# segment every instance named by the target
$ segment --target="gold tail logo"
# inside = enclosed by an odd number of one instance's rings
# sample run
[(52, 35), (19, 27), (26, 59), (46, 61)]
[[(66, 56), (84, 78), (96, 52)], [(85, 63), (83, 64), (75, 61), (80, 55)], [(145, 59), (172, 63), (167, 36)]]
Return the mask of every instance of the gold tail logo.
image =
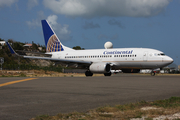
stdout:
[(55, 36), (57, 35), (52, 35), (49, 39), (47, 45), (46, 53), (47, 52), (51, 52), (62, 51), (65, 49), (63, 49), (61, 44), (57, 37)]

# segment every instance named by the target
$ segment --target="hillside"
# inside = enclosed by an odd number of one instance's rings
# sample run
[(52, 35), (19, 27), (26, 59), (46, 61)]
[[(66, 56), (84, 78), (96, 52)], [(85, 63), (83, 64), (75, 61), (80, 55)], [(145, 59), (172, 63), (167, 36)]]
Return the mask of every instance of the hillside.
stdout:
[[(54, 63), (48, 60), (31, 59), (26, 59), (15, 56), (14, 56), (11, 54), (9, 49), (7, 45), (6, 44), (4, 45), (0, 44), (0, 57), (3, 57), (4, 58), (3, 69), (21, 69), (23, 65), (24, 66), (37, 66), (37, 68), (40, 67), (48, 67), (53, 65)], [(31, 52), (45, 52), (45, 47), (40, 45), (36, 45), (36, 44), (32, 42), (32, 46), (28, 47), (24, 46), (25, 44), (26, 43), (17, 42), (12, 40), (8, 40), (8, 41), (12, 46), (15, 51), (19, 54), (22, 55), (26, 55), (33, 56), (36, 54), (32, 53), (28, 53)], [(0, 39), (1, 42), (3, 40), (1, 39)], [(41, 49), (41, 50), (39, 49), (40, 47)], [(18, 68), (15, 67), (18, 66)]]

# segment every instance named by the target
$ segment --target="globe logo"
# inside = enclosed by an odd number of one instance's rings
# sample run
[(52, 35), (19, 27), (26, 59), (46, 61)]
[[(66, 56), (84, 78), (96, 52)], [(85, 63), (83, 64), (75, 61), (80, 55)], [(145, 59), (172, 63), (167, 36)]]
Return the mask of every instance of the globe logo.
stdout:
[(60, 42), (56, 36), (57, 35), (52, 35), (49, 39), (47, 45), (47, 47), (46, 52), (50, 52), (63, 51), (63, 49), (60, 43)]

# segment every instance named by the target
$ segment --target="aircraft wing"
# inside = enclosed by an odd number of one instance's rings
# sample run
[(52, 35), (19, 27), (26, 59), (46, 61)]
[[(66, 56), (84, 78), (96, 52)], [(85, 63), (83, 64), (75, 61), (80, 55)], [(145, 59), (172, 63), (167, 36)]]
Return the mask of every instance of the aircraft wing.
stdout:
[(33, 59), (37, 59), (50, 60), (55, 62), (70, 63), (86, 64), (89, 65), (91, 64), (91, 61), (86, 61), (78, 60), (74, 60), (60, 59), (48, 57), (44, 57), (32, 56), (26, 56), (17, 54), (14, 50), (9, 44), (7, 41), (6, 43), (12, 54), (16, 55), (20, 57)]

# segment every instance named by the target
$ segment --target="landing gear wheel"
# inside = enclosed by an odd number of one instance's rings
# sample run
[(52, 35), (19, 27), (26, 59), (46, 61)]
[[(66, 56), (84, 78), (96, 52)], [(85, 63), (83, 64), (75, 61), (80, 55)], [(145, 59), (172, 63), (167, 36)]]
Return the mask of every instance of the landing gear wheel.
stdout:
[(104, 73), (104, 76), (111, 76), (111, 72), (107, 73)]
[(155, 76), (155, 72), (153, 70), (151, 73), (151, 76)]
[(91, 76), (93, 76), (93, 73), (90, 71), (88, 69), (85, 73), (86, 77)]

